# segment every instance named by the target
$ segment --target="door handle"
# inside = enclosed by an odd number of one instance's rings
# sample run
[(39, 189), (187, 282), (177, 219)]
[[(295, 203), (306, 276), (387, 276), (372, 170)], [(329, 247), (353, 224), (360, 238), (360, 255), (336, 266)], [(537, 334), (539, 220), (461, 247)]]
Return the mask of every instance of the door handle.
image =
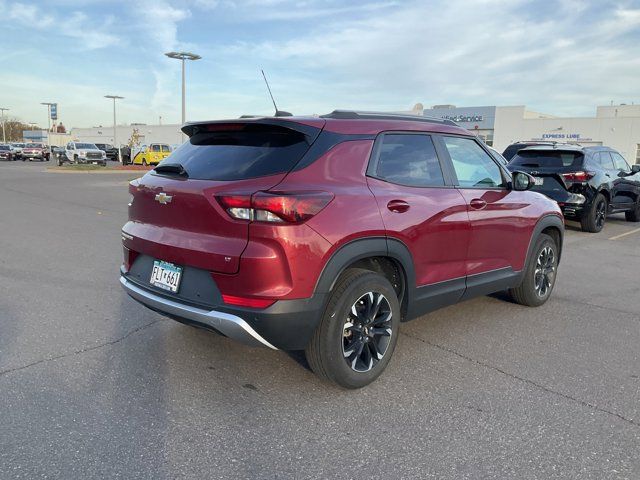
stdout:
[(410, 205), (408, 203), (402, 200), (392, 200), (388, 202), (387, 207), (390, 211), (397, 213), (403, 213), (410, 209)]
[(604, 174), (608, 177), (610, 177), (612, 176), (608, 173), (606, 173)]
[(481, 199), (472, 199), (469, 204), (471, 208), (475, 209), (476, 210), (481, 210), (485, 208), (487, 204), (487, 202)]

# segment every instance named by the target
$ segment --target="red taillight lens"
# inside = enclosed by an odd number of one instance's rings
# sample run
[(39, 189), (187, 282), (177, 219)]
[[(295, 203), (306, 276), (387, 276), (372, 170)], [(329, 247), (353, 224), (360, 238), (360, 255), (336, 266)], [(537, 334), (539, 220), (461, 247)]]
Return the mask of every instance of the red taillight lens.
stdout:
[[(285, 193), (257, 192), (252, 199), (252, 205), (255, 210), (269, 212), (275, 215), (286, 222), (293, 223), (304, 222), (315, 215), (328, 205), (329, 202), (333, 199), (333, 195), (327, 192), (305, 192)], [(263, 221), (273, 221), (268, 219), (263, 220), (258, 213), (256, 220)]]
[(262, 299), (243, 297), (222, 294), (222, 298), (225, 304), (253, 308), (266, 308), (270, 306), (275, 303), (275, 300), (269, 299)]
[(241, 220), (274, 223), (298, 223), (303, 222), (314, 216), (329, 204), (334, 196), (327, 192), (309, 191), (311, 192), (257, 192), (253, 196), (232, 194), (226, 195), (220, 195), (216, 197), (218, 201), (231, 217)]
[(562, 175), (565, 180), (575, 182), (584, 182), (589, 180), (595, 176), (595, 172), (579, 171), (578, 172), (564, 173)]

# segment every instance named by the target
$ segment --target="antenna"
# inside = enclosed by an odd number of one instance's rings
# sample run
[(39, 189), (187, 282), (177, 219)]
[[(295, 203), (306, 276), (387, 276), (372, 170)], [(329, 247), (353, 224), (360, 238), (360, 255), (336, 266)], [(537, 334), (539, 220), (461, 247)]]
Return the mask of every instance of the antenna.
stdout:
[(292, 114), (288, 112), (278, 110), (278, 108), (275, 101), (265, 74), (263, 70), (261, 68), (261, 72), (267, 87), (270, 96), (274, 106), (275, 110), (275, 115), (276, 117), (285, 116), (292, 116)]

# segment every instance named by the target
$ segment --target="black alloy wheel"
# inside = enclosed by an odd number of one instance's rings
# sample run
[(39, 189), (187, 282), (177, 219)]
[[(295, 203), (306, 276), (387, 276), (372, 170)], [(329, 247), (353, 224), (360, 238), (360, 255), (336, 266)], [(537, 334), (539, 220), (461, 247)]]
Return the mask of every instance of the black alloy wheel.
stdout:
[(541, 298), (545, 298), (552, 287), (555, 280), (556, 266), (556, 256), (551, 246), (544, 246), (544, 247), (538, 256), (534, 273), (534, 282), (536, 294)]
[(392, 311), (388, 299), (380, 292), (367, 292), (358, 299), (352, 306), (343, 327), (343, 341), (342, 352), (346, 362), (355, 372), (366, 372), (372, 369), (384, 356), (388, 348), (393, 332), (391, 323), (392, 317)]

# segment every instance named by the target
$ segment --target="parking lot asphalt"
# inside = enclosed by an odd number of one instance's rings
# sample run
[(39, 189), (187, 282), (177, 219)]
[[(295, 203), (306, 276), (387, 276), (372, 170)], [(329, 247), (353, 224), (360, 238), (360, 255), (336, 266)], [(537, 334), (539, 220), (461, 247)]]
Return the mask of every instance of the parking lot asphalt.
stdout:
[(477, 299), (438, 311), (403, 325), (398, 347), (387, 371), (373, 385), (358, 391), (343, 391), (323, 383), (308, 370), (301, 354), (244, 347), (225, 338), (170, 321), (130, 300), (117, 283), (122, 254), (120, 231), (127, 215), (127, 181), (136, 174), (52, 174), (44, 163), (0, 163), (0, 479), (27, 478), (258, 478), (262, 479), (315, 478), (640, 478), (640, 226), (615, 215), (600, 234), (586, 234), (569, 225), (555, 290), (550, 301), (536, 310), (516, 305), (498, 295)]

